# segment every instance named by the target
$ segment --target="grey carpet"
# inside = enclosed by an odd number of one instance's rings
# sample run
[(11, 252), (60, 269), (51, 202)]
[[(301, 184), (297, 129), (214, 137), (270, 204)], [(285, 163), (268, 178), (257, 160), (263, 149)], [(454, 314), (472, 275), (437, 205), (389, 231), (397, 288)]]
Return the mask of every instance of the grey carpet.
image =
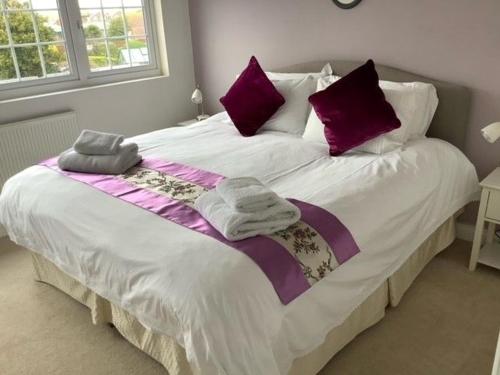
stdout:
[[(359, 336), (330, 361), (320, 375), (361, 375), (394, 374), (417, 375), (490, 375), (500, 324), (500, 271), (480, 266), (474, 274), (467, 270), (470, 243), (457, 240), (451, 247), (434, 259), (418, 278), (397, 308), (388, 310), (385, 319)], [(30, 256), (27, 251), (16, 246), (4, 238), (0, 242), (0, 375), (36, 374), (93, 375), (166, 375), (166, 371), (156, 362), (129, 344), (112, 327), (92, 325), (88, 309), (52, 287), (33, 281)]]

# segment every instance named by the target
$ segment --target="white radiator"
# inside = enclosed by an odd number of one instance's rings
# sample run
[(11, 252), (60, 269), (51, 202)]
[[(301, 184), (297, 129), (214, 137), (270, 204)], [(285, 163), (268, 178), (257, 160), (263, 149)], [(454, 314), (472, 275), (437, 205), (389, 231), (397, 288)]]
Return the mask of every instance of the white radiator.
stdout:
[(68, 112), (9, 124), (0, 125), (0, 189), (8, 178), (26, 168), (38, 162), (58, 154), (71, 146), (74, 142), (80, 131), (75, 112)]

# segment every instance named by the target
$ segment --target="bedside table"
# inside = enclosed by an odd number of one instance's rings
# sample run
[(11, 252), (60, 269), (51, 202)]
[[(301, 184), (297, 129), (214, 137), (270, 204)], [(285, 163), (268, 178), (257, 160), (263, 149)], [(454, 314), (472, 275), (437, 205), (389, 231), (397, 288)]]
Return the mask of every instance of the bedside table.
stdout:
[[(500, 167), (497, 168), (487, 177), (480, 183), (482, 190), (481, 199), (471, 255), (469, 269), (474, 271), (478, 262), (486, 265), (500, 269), (500, 245), (494, 241), (495, 229), (496, 225), (500, 223)], [(488, 225), (486, 239), (486, 244), (481, 248), (484, 226), (485, 221)]]

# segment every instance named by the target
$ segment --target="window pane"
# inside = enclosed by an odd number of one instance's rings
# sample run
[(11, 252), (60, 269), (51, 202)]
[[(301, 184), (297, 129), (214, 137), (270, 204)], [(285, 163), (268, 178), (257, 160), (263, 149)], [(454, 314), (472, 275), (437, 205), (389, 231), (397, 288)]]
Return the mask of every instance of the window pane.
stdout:
[(64, 39), (63, 32), (59, 15), (59, 11), (41, 11), (35, 13), (35, 16), (38, 26), (40, 41), (44, 42), (51, 41), (60, 41)]
[(128, 6), (135, 7), (141, 7), (142, 5), (142, 1), (140, 0), (123, 0), (123, 3), (125, 7), (130, 7)]
[(14, 43), (19, 44), (28, 43), (32, 43), (36, 42), (36, 38), (33, 25), (31, 13), (29, 12), (19, 12), (15, 11), (9, 13), (8, 18), (11, 32)]
[(5, 83), (9, 80), (16, 79), (16, 74), (13, 60), (11, 54), (10, 49), (0, 49), (0, 84)]
[(108, 9), (104, 11), (106, 24), (107, 32), (108, 37), (112, 37), (125, 36), (125, 32), (124, 27), (122, 11), (121, 9), (114, 9), (108, 10)]
[(79, 7), (82, 8), (100, 8), (101, 5), (100, 0), (79, 0)]
[(104, 42), (88, 42), (87, 45), (87, 50), (89, 61), (90, 66), (92, 71), (96, 71), (104, 69), (109, 69), (108, 58), (107, 53), (106, 46)]
[(8, 44), (8, 37), (7, 35), (5, 21), (3, 15), (0, 15), (0, 45), (4, 45)]
[[(104, 71), (108, 69), (114, 70), (146, 65), (150, 65), (152, 60), (152, 51), (148, 49), (149, 37), (146, 32), (147, 18), (143, 6), (146, 2), (142, 0), (102, 0), (102, 7), (80, 9), (85, 34), (90, 67), (92, 71)], [(93, 5), (92, 0), (79, 0), (80, 7)]]
[(128, 36), (142, 35), (141, 36), (146, 34), (144, 19), (142, 8), (133, 8), (125, 10), (125, 17), (126, 17)]
[(15, 48), (15, 51), (20, 72), (21, 78), (28, 79), (43, 77), (43, 73), (41, 65), (40, 60), (39, 54), (37, 46), (29, 46), (27, 47), (21, 47)]
[(82, 20), (85, 36), (87, 38), (103, 38), (105, 34), (104, 31), (104, 25), (102, 17), (101, 9), (93, 9), (91, 10), (87, 10), (81, 11)]
[(29, 9), (29, 4), (27, 1), (11, 0), (7, 0), (3, 2), (5, 3), (7, 9)]
[(61, 44), (54, 44), (46, 45), (42, 46), (42, 49), (45, 62), (46, 70), (48, 76), (59, 75), (66, 75), (70, 74), (70, 69), (68, 60), (67, 56), (67, 52), (64, 44), (60, 43)]
[(129, 39), (129, 43), (131, 62), (133, 66), (146, 65), (150, 63), (147, 42), (146, 38), (138, 38), (136, 39)]
[(43, 80), (56, 76), (72, 76), (73, 72), (69, 57), (71, 45), (65, 39), (62, 19), (58, 5), (60, 0), (0, 0), (1, 9), (0, 16), (0, 83), (13, 83), (13, 87), (20, 85), (29, 86), (31, 80)]
[(58, 9), (57, 2), (57, 0), (31, 0), (33, 9)]
[(110, 53), (111, 61), (113, 68), (129, 67), (128, 61), (126, 56), (128, 53), (125, 39), (114, 39), (109, 41), (109, 49)]
[(102, 0), (102, 6), (105, 7), (121, 7), (122, 5), (122, 1), (120, 0)]

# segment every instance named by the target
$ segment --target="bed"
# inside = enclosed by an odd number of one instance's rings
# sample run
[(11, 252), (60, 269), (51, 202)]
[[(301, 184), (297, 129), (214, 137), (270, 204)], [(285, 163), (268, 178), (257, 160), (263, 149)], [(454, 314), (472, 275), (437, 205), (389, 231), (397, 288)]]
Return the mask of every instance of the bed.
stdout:
[[(315, 204), (335, 213), (353, 234), (361, 252), (288, 304), (282, 304), (268, 280), (249, 258), (212, 239), (200, 235), (41, 166), (31, 167), (10, 179), (0, 195), (0, 217), (12, 240), (32, 251), (36, 279), (53, 285), (90, 308), (94, 323), (112, 323), (127, 340), (163, 364), (170, 374), (315, 374), (345, 345), (359, 333), (383, 318), (387, 305), (396, 306), (409, 286), (429, 261), (454, 240), (455, 217), (463, 207), (477, 196), (478, 184), (474, 168), (460, 150), (464, 143), (470, 98), (467, 88), (428, 79), (388, 67), (377, 66), (381, 78), (397, 81), (429, 81), (437, 87), (441, 102), (429, 133), (432, 138), (412, 140), (401, 149), (381, 155), (361, 154), (330, 158), (326, 147), (292, 135), (270, 131), (248, 138), (240, 137), (225, 112), (186, 128), (170, 128), (130, 138), (138, 143), (143, 156), (178, 162), (231, 177), (249, 174), (259, 178), (281, 195)], [(292, 72), (317, 71), (323, 61), (280, 69)], [(360, 64), (344, 61), (332, 61), (335, 72), (342, 75)]]

